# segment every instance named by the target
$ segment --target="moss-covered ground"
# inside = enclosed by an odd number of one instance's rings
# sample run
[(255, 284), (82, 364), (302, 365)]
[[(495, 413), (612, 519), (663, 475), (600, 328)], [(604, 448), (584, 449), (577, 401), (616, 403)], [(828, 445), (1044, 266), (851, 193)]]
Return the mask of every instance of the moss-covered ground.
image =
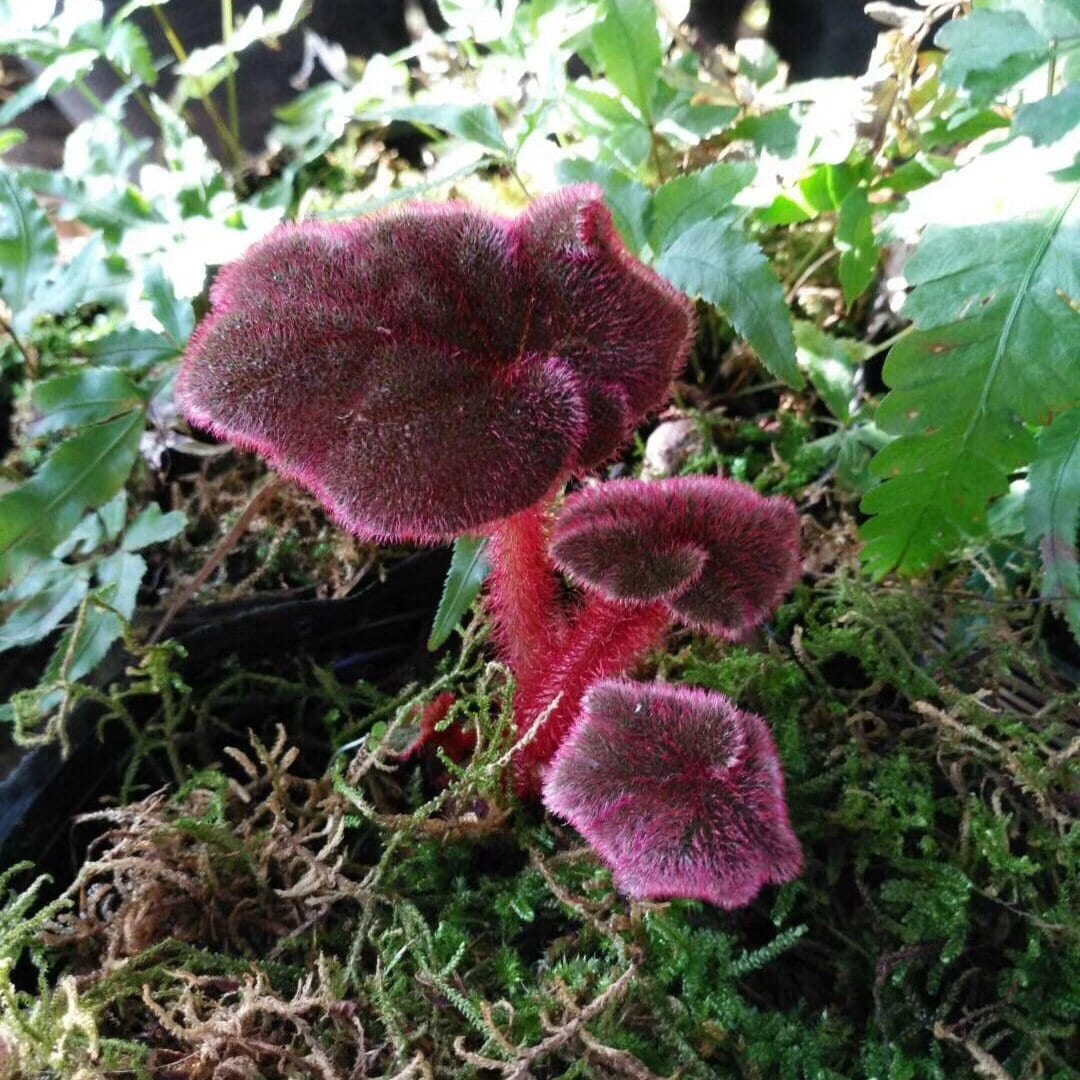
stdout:
[[(8, 898), (0, 923), (1, 1071), (5, 1076), (222, 1078), (275, 1077), (1002, 1077), (1076, 1075), (1075, 1025), (1080, 1004), (1075, 797), (1077, 695), (1047, 663), (1045, 611), (1037, 604), (991, 602), (978, 590), (980, 567), (968, 565), (932, 590), (866, 583), (853, 564), (844, 502), (812, 505), (805, 489), (807, 577), (763, 637), (734, 648), (676, 634), (643, 674), (720, 690), (769, 718), (784, 758), (793, 823), (807, 853), (804, 876), (732, 914), (694, 902), (630, 903), (613, 891), (610, 875), (572, 832), (506, 793), (513, 687), (487, 651), (482, 607), (424, 680), (393, 689), (336, 677), (333, 668), (302, 654), (269, 670), (228, 663), (189, 682), (177, 646), (132, 644), (131, 668), (110, 690), (79, 692), (105, 733), (122, 732), (112, 800), (72, 829), (71, 884), (37, 880), (30, 865), (4, 875)], [(441, 759), (396, 766), (394, 754), (422, 703), (449, 689), (457, 696), (451, 719), (476, 725), (479, 751), (464, 768)], [(760, 477), (765, 454), (748, 456)]]

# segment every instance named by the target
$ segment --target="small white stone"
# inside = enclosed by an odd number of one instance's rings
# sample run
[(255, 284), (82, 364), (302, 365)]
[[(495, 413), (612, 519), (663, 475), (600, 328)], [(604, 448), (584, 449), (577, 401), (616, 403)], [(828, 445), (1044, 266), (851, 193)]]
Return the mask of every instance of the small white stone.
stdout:
[(704, 450), (704, 440), (699, 424), (691, 418), (680, 418), (662, 422), (647, 439), (642, 474), (643, 479), (660, 479), (675, 475), (686, 461)]

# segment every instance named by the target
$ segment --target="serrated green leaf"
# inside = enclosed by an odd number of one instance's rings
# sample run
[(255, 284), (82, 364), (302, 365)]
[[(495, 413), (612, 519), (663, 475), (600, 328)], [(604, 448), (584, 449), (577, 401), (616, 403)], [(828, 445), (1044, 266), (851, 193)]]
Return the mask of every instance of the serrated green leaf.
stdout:
[(649, 155), (652, 147), (652, 135), (648, 126), (619, 100), (606, 94), (573, 85), (566, 88), (566, 100), (580, 125), (596, 135), (601, 162), (611, 163), (636, 171)]
[(87, 555), (96, 550), (105, 540), (105, 528), (99, 512), (93, 512), (84, 516), (64, 540), (53, 549), (52, 556), (57, 559), (64, 559), (75, 553)]
[(794, 325), (798, 363), (808, 372), (812, 384), (834, 416), (846, 424), (851, 418), (851, 403), (855, 397), (855, 375), (859, 364), (868, 351), (866, 347), (853, 340), (835, 337), (821, 330), (811, 322), (797, 320)]
[(59, 315), (70, 312), (81, 305), (107, 303), (111, 297), (120, 295), (126, 282), (126, 275), (117, 273), (105, 251), (100, 239), (96, 237), (83, 246), (68, 264), (55, 266), (50, 278), (39, 282), (31, 298), (12, 319), (16, 333), (28, 331), (35, 317), (47, 314)]
[(557, 168), (558, 179), (565, 184), (592, 182), (598, 184), (604, 191), (606, 204), (611, 211), (614, 222), (623, 240), (635, 254), (640, 253), (648, 239), (648, 222), (651, 194), (645, 187), (617, 169), (583, 159), (576, 158), (562, 161)]
[(43, 100), (52, 92), (66, 88), (77, 79), (89, 73), (98, 57), (97, 49), (69, 49), (44, 66), (33, 79), (7, 98), (0, 108), (0, 125), (6, 125), (36, 103)]
[(946, 23), (936, 35), (935, 44), (948, 51), (942, 69), (942, 81), (948, 85), (967, 87), (979, 99), (984, 100), (1013, 85), (1044, 62), (1048, 54), (1048, 42), (1020, 11), (993, 11), (977, 9), (966, 16)]
[(347, 89), (337, 82), (331, 81), (318, 84), (299, 94), (275, 109), (274, 114), (277, 121), (271, 133), (271, 140), (293, 151), (305, 162), (319, 155), (341, 136), (350, 119), (354, 116), (362, 88)]
[(36, 433), (43, 434), (78, 427), (113, 418), (143, 403), (145, 397), (124, 372), (113, 368), (90, 368), (67, 375), (60, 376), (35, 385), (32, 394), (33, 406), (40, 415), (34, 426)]
[(449, 104), (420, 104), (405, 107), (380, 110), (377, 115), (379, 119), (388, 120), (392, 119), (431, 126), (478, 144), (502, 156), (510, 156), (510, 150), (504, 138), (498, 118), (493, 108), (486, 104), (463, 105)]
[(1035, 146), (1050, 145), (1071, 132), (1080, 124), (1080, 83), (1072, 83), (1055, 95), (1023, 106), (1018, 110), (1013, 128), (1016, 135), (1029, 137)]
[(117, 539), (125, 524), (127, 512), (127, 494), (125, 490), (121, 489), (96, 512), (104, 528), (105, 539), (111, 542)]
[(40, 195), (52, 196), (64, 203), (65, 216), (76, 217), (85, 225), (106, 231), (107, 236), (117, 238), (127, 230), (144, 227), (148, 222), (163, 222), (165, 219), (161, 211), (149, 203), (138, 189), (131, 185), (116, 185), (103, 192), (95, 187), (92, 194), (86, 184), (59, 173), (40, 170), (28, 170), (21, 175), (27, 186)]
[(435, 651), (444, 643), (458, 626), (476, 599), (490, 570), (486, 555), (487, 542), (485, 538), (463, 536), (455, 540), (451, 564), (427, 645), (429, 651)]
[(732, 93), (700, 79), (699, 64), (695, 56), (684, 54), (674, 58), (660, 71), (660, 79), (655, 88), (652, 101), (652, 119), (655, 130), (677, 144), (692, 146), (728, 128), (741, 112)]
[(144, 281), (144, 291), (151, 304), (152, 310), (177, 352), (182, 351), (194, 327), (194, 313), (190, 301), (177, 298), (171, 284), (165, 276), (161, 266), (154, 266), (147, 271)]
[(97, 550), (105, 542), (115, 540), (124, 526), (127, 510), (127, 492), (121, 490), (97, 510), (86, 514), (64, 540), (53, 549), (52, 556), (57, 559), (67, 558), (74, 554), (89, 555)]
[(105, 41), (104, 54), (109, 60), (123, 71), (135, 76), (146, 86), (152, 86), (158, 81), (152, 52), (146, 38), (138, 27), (132, 22), (114, 20), (109, 27)]
[(865, 188), (855, 188), (844, 197), (839, 209), (835, 237), (836, 247), (840, 250), (839, 277), (845, 301), (849, 307), (869, 286), (873, 279), (877, 264), (879, 251), (875, 241), (872, 213)]
[(899, 438), (876, 457), (871, 468), (884, 482), (865, 497), (862, 506), (874, 518), (863, 527), (865, 563), (876, 578), (896, 569), (905, 574), (920, 573), (968, 538), (985, 532), (987, 504), (1007, 490), (1009, 472), (1030, 462), (1035, 445), (1025, 424), (1043, 424), (1048, 416), (1080, 401), (1080, 366), (1076, 365), (1075, 344), (1080, 337), (1080, 318), (1070, 299), (1080, 295), (1080, 221), (1075, 209), (1078, 189), (1058, 184), (1048, 188), (1061, 202), (1018, 219), (957, 228), (930, 227), (905, 272), (914, 289), (905, 308), (918, 329), (893, 348), (883, 374), (891, 389), (877, 412), (877, 424)]
[(651, 119), (651, 103), (663, 57), (662, 46), (657, 26), (657, 13), (653, 0), (608, 0), (600, 20), (592, 29), (592, 42), (607, 77), (638, 109), (646, 120)]
[(0, 593), (0, 606), (8, 606), (9, 610), (0, 629), (0, 652), (17, 647), (24, 647), (40, 640), (53, 631), (81, 602), (88, 590), (89, 570), (84, 566), (74, 566), (50, 559), (39, 561), (10, 588)]
[(103, 364), (140, 371), (160, 362), (179, 356), (180, 350), (177, 344), (163, 334), (125, 327), (83, 347), (84, 355), (97, 360)]
[(714, 164), (696, 172), (683, 175), (660, 186), (652, 196), (652, 224), (650, 232), (650, 244), (655, 254), (661, 254), (668, 244), (693, 224), (719, 215), (730, 206), (735, 196), (752, 182), (756, 173), (756, 165), (748, 162)]
[(0, 170), (0, 296), (16, 318), (28, 304), (35, 289), (47, 278), (57, 256), (57, 237), (45, 214), (29, 191), (8, 170)]
[(738, 60), (738, 73), (760, 87), (766, 85), (776, 78), (779, 70), (779, 56), (775, 49), (763, 38), (742, 38), (735, 43), (734, 50)]
[(85, 616), (80, 625), (78, 621), (61, 638), (46, 670), (44, 681), (48, 682), (63, 677), (70, 681), (80, 680), (92, 672), (106, 655), (123, 630), (122, 618), (129, 621), (134, 613), (139, 587), (146, 570), (146, 564), (140, 555), (125, 552), (118, 552), (100, 561), (96, 571), (97, 584), (91, 595), (116, 611), (107, 610), (93, 603), (89, 596), (85, 602)]
[(1080, 524), (1080, 408), (1074, 408), (1059, 416), (1039, 434), (1035, 458), (1029, 472), (1029, 487), (1026, 499), (1026, 524), (1028, 541), (1038, 545), (1042, 561), (1042, 594), (1062, 609), (1074, 636), (1080, 642), (1080, 562), (1077, 547)]
[(735, 128), (733, 134), (736, 139), (745, 139), (750, 141), (760, 150), (764, 150), (782, 159), (791, 158), (799, 149), (800, 125), (793, 115), (791, 106), (785, 106), (760, 115), (745, 117)]
[(121, 546), (124, 551), (137, 551), (150, 545), (163, 542), (172, 538), (182, 532), (186, 524), (186, 515), (180, 511), (172, 511), (164, 514), (158, 505), (152, 503), (136, 517), (126, 530)]
[(658, 133), (674, 137), (679, 141), (692, 145), (718, 134), (728, 128), (739, 115), (739, 107), (724, 105), (683, 103), (674, 105), (664, 110), (663, 116), (657, 118), (655, 126)]
[(656, 263), (656, 269), (680, 290), (716, 305), (757, 353), (768, 370), (791, 386), (800, 387), (805, 383), (797, 365), (791, 321), (782, 289), (761, 249), (744, 235), (730, 216), (697, 222), (671, 241)]
[(17, 488), (0, 498), (0, 577), (4, 573), (8, 559), (16, 550), (46, 555), (74, 528), (86, 510), (103, 504), (120, 490), (134, 465), (145, 422), (143, 409), (135, 409), (115, 419), (88, 429), (61, 444), (49, 457), (37, 474)]

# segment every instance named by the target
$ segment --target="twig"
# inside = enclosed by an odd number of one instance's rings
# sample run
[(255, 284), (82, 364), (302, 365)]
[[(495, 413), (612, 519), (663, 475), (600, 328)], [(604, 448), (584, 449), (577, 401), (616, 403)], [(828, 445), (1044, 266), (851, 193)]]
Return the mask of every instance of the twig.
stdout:
[(658, 180), (662, 185), (666, 180), (665, 174), (659, 152), (659, 139), (650, 121), (649, 127), (651, 144), (651, 153), (656, 171)]
[(663, 1080), (659, 1076), (651, 1071), (636, 1057), (628, 1052), (607, 1045), (598, 1041), (585, 1030), (578, 1032), (578, 1038), (585, 1047), (590, 1057), (594, 1057), (617, 1071), (617, 1075), (632, 1078), (632, 1080)]
[(914, 323), (910, 323), (883, 341), (872, 346), (872, 351), (863, 355), (862, 362), (869, 360), (892, 348), (896, 344), (914, 332), (915, 327)]
[(1074, 823), (1069, 815), (1058, 810), (1045, 792), (1041, 791), (1032, 779), (1023, 761), (1017, 753), (973, 725), (964, 723), (949, 713), (936, 707), (925, 701), (914, 701), (911, 707), (918, 714), (949, 730), (998, 756), (1009, 774), (1021, 790), (1032, 797), (1045, 820), (1065, 833)]
[(511, 811), (506, 808), (499, 808), (484, 818), (466, 816), (455, 818), (428, 818), (418, 821), (410, 814), (376, 814), (371, 819), (379, 825), (391, 829), (404, 829), (413, 828), (426, 835), (441, 838), (448, 837), (457, 839), (467, 837), (483, 836), (501, 830), (509, 818)]
[(279, 477), (273, 474), (253, 497), (234, 525), (219, 543), (193, 579), (182, 588), (149, 638), (149, 644), (155, 644), (176, 616), (202, 586), (235, 546), (255, 516), (285, 482)]
[[(228, 66), (227, 83), (227, 98), (230, 129), (234, 139), (239, 143), (239, 113), (235, 65), (231, 62)], [(233, 0), (220, 0), (222, 30), (222, 40), (224, 45), (228, 50), (234, 27)]]
[(4, 318), (0, 316), (0, 327), (10, 338), (21, 355), (26, 366), (29, 375), (33, 378), (37, 376), (37, 364), (23, 343), (15, 332), (11, 324)]
[[(642, 956), (636, 956), (625, 971), (604, 991), (583, 1008), (579, 1009), (570, 1000), (563, 1000), (570, 1014), (566, 1022), (552, 1029), (552, 1034), (532, 1047), (519, 1049), (517, 1059), (508, 1063), (485, 1057), (468, 1050), (463, 1035), (454, 1041), (454, 1051), (463, 1062), (478, 1067), (500, 1071), (506, 1080), (531, 1080), (533, 1066), (539, 1059), (560, 1048), (576, 1036), (589, 1048), (582, 1036), (586, 1024), (603, 1012), (626, 993), (642, 962)], [(642, 1080), (656, 1080), (651, 1073), (627, 1073)]]
[(340, 585), (335, 589), (332, 598), (336, 600), (349, 596), (353, 591), (367, 575), (374, 564), (378, 554), (378, 548), (372, 546), (367, 557), (359, 568), (348, 581)]
[[(243, 160), (243, 150), (232, 134), (209, 94), (204, 94), (199, 100), (216, 130), (233, 165), (237, 165)], [(178, 61), (182, 64), (188, 60), (188, 53), (159, 4), (152, 4), (151, 11)]]
[(513, 160), (508, 160), (507, 165), (508, 169), (512, 177), (521, 189), (524, 195), (527, 199), (531, 199), (532, 195), (520, 174)]
[(549, 868), (535, 849), (529, 848), (530, 864), (540, 873), (549, 889), (558, 901), (585, 921), (591, 924), (602, 936), (606, 936), (609, 928), (601, 921), (600, 915), (610, 906), (606, 904), (598, 905), (590, 904), (580, 898), (575, 897), (560, 885)]
[(821, 254), (823, 248), (828, 244), (830, 237), (829, 232), (819, 229), (817, 238), (811, 243), (808, 251), (791, 276), (795, 282), (787, 292), (786, 301), (790, 303), (797, 289), (802, 282), (803, 275)]
[(799, 291), (824, 264), (839, 254), (838, 249), (831, 248), (819, 257), (808, 267), (802, 273), (792, 286), (787, 295), (786, 302), (790, 303), (796, 298)]
[(408, 1065), (401, 1071), (388, 1078), (388, 1080), (411, 1080), (418, 1077), (422, 1080), (433, 1080), (434, 1075), (428, 1062), (421, 1051), (417, 1051), (416, 1055)]
[(953, 1030), (939, 1022), (934, 1025), (933, 1031), (934, 1037), (941, 1041), (948, 1041), (963, 1047), (974, 1061), (976, 1073), (991, 1080), (1013, 1080), (1012, 1075), (1002, 1066), (998, 1060), (972, 1040), (956, 1035)]

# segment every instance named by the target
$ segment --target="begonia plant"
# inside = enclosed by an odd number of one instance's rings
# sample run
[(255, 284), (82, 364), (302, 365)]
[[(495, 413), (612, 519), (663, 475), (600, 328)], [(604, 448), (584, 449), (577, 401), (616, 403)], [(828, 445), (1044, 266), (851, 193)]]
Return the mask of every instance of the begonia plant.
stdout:
[(553, 562), (587, 593), (560, 647), (550, 648), (544, 669), (521, 676), (518, 711), (519, 730), (525, 732), (544, 709), (550, 711), (545, 723), (519, 757), (519, 787), (535, 791), (540, 771), (558, 747), (577, 714), (582, 697), (596, 679), (624, 671), (661, 640), (666, 628), (675, 620), (731, 641), (744, 635), (768, 618), (797, 580), (801, 569), (798, 516), (789, 499), (762, 496), (746, 485), (715, 477), (690, 477), (656, 481), (615, 481), (584, 489), (569, 498), (558, 515), (551, 538)]
[[(614, 455), (647, 414), (662, 405), (693, 341), (694, 313), (688, 300), (627, 252), (596, 186), (580, 185), (540, 199), (513, 221), (460, 204), (413, 204), (384, 214), (333, 224), (310, 222), (282, 227), (221, 273), (211, 292), (212, 311), (193, 337), (177, 382), (177, 400), (192, 423), (267, 458), (280, 472), (312, 490), (344, 527), (367, 540), (436, 542), (477, 533), (489, 537), (488, 604), (499, 654), (516, 678), (519, 746), (514, 771), (520, 795), (539, 795), (542, 777), (581, 711), (591, 686), (628, 670), (676, 620), (732, 640), (767, 619), (798, 576), (798, 522), (792, 505), (718, 478), (604, 484), (578, 492), (553, 514), (567, 480), (591, 474)], [(453, 702), (444, 695), (430, 706), (419, 746), (434, 745), (436, 724)], [(649, 885), (616, 865), (633, 895), (649, 895)], [(779, 770), (768, 738), (754, 743), (761, 761)], [(716, 852), (701, 850), (712, 862), (700, 873), (716, 878)], [(610, 836), (597, 848), (605, 857), (618, 846)], [(628, 763), (646, 751), (627, 742)], [(723, 834), (723, 821), (709, 819), (704, 827)], [(717, 897), (752, 896), (733, 888)], [(569, 597), (560, 572), (578, 589)], [(468, 754), (467, 738), (453, 745)]]
[(261, 453), (282, 473), (314, 491), (345, 528), (366, 539), (435, 542), (494, 523), (533, 506), (560, 481), (601, 464), (626, 440), (642, 416), (662, 403), (689, 349), (694, 323), (690, 302), (626, 251), (596, 186), (581, 185), (540, 200), (513, 222), (462, 204), (418, 203), (384, 214), (335, 223), (309, 222), (281, 227), (220, 273), (211, 292), (212, 312), (193, 335), (177, 384), (176, 396), (189, 419), (223, 439)]

